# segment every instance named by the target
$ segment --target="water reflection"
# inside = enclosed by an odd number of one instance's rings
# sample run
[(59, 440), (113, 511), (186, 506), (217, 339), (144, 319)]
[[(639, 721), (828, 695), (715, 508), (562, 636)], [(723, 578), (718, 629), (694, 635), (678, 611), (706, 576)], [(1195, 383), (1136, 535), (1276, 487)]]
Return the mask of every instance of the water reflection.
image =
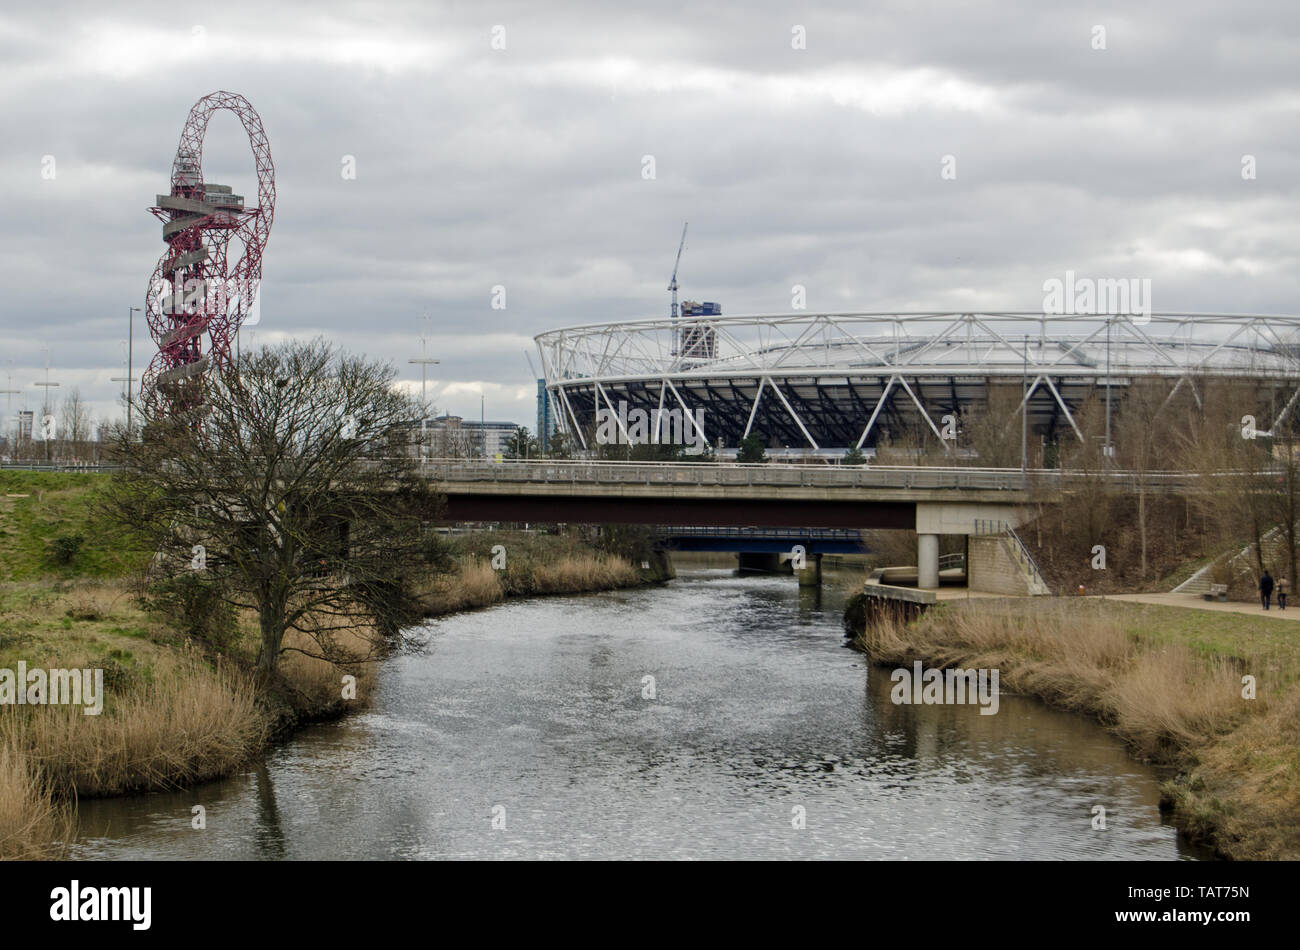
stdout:
[(256, 812), (257, 820), (254, 841), (257, 847), (257, 857), (265, 859), (282, 859), (285, 855), (285, 841), (277, 806), (274, 787), (268, 770), (265, 763), (259, 763), (254, 770), (257, 806)]

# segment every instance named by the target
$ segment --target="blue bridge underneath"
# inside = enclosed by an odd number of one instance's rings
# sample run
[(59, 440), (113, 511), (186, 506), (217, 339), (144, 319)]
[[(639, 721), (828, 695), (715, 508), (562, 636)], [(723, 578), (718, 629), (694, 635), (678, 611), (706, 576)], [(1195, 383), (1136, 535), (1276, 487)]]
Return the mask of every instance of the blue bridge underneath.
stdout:
[(807, 555), (867, 553), (868, 549), (860, 531), (851, 529), (817, 528), (684, 526), (664, 528), (659, 535), (659, 543), (663, 548), (680, 551), (790, 554), (796, 545), (802, 546)]

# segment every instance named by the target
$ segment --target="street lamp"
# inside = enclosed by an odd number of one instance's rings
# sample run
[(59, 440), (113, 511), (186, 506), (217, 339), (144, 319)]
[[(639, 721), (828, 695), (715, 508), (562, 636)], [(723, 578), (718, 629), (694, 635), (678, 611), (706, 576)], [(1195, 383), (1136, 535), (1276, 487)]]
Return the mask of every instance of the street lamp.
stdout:
[(426, 408), (427, 376), (427, 366), (432, 365), (438, 365), (440, 360), (427, 358), (427, 341), (430, 317), (425, 314), (425, 332), (421, 337), (421, 344), (422, 354), (421, 358), (412, 358), (407, 360), (409, 364), (422, 364), (421, 415), (421, 455), (425, 453), (425, 436), (427, 412)]
[[(8, 366), (6, 375), (7, 379), (7, 388), (0, 391), (6, 395), (6, 410), (5, 433), (7, 434), (10, 421), (12, 417), (12, 395), (19, 394), (22, 390), (12, 389), (12, 371), (13, 359), (7, 360)], [(10, 449), (11, 455), (16, 455), (16, 449), (17, 441), (15, 438), (15, 444)]]
[(1022, 379), (1022, 434), (1021, 459), (1022, 479), (1027, 473), (1027, 445), (1028, 413), (1029, 409), (1028, 402), (1027, 367), (1028, 360), (1029, 336), (1025, 333), (1024, 340)]
[(1105, 460), (1104, 467), (1109, 471), (1112, 452), (1111, 439), (1111, 329), (1112, 320), (1108, 314), (1106, 325), (1106, 405), (1105, 440), (1103, 452)]
[(46, 457), (47, 465), (50, 461), (50, 436), (45, 419), (50, 418), (49, 407), (49, 389), (61, 385), (57, 382), (50, 382), (49, 377), (49, 355), (48, 346), (46, 349), (45, 380), (33, 382), (34, 386), (44, 387), (44, 394), (42, 418), (42, 432), (46, 450)]
[(135, 307), (129, 307), (128, 324), (128, 349), (127, 386), (127, 436), (129, 440), (132, 429), (132, 399), (131, 386), (133, 374), (133, 312), (139, 312), (143, 308)]
[[(123, 388), (122, 397), (125, 404), (129, 407), (129, 398), (126, 385), (134, 380), (130, 375), (118, 377), (110, 377), (110, 381), (119, 382), (124, 383)], [(128, 348), (127, 341), (122, 341), (124, 351)], [(128, 358), (124, 358), (123, 363), (128, 363)]]

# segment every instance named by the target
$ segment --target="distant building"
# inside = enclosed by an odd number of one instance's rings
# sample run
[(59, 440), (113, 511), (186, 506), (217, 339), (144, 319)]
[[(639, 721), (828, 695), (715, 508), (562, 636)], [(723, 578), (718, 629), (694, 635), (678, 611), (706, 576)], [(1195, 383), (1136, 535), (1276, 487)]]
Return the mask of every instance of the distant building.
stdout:
[(695, 318), (718, 316), (722, 315), (721, 304), (714, 302), (685, 301), (681, 306), (681, 319), (678, 355), (684, 360), (714, 360), (717, 356), (717, 331), (706, 322)]
[(459, 458), (474, 457), (494, 458), (498, 454), (504, 454), (507, 442), (519, 427), (516, 423), (503, 421), (474, 421), (447, 414), (426, 421), (427, 439), (430, 446), (429, 455), (437, 457)]
[(18, 443), (23, 443), (28, 442), (32, 439), (34, 418), (34, 411), (28, 410), (23, 410), (18, 413), (19, 428), (18, 435)]
[(507, 443), (520, 426), (513, 422), (488, 420), (483, 422), (473, 421), (462, 422), (463, 427), (473, 433), (477, 434), (483, 442), (483, 455), (489, 459), (505, 452)]
[(535, 434), (540, 451), (544, 452), (548, 450), (551, 437), (556, 430), (557, 424), (554, 414), (544, 378), (537, 380), (537, 416)]

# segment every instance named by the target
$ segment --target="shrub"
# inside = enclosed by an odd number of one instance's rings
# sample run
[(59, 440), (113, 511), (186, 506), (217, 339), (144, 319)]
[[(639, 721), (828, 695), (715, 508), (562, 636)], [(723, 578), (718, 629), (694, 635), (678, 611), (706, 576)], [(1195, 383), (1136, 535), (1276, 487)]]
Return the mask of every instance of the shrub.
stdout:
[(53, 539), (51, 543), (51, 556), (55, 563), (61, 566), (71, 565), (85, 540), (81, 535), (62, 535)]
[(141, 601), (144, 609), (160, 616), (185, 636), (210, 649), (227, 652), (238, 639), (238, 624), (234, 608), (225, 601), (219, 588), (191, 574), (182, 574), (154, 583)]
[(739, 440), (736, 461), (740, 463), (763, 463), (768, 461), (764, 443), (761, 437), (755, 434), (751, 434)]

